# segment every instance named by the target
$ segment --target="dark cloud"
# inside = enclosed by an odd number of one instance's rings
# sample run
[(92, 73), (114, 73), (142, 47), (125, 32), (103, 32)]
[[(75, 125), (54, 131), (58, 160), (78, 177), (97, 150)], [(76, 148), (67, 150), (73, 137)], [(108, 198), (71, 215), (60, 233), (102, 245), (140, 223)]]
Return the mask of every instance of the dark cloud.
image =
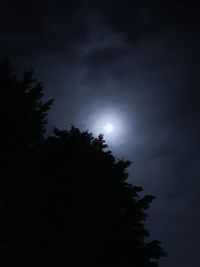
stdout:
[(111, 63), (115, 63), (115, 61), (119, 60), (121, 57), (127, 54), (127, 52), (125, 49), (118, 47), (108, 47), (100, 49), (98, 48), (97, 48), (92, 51), (90, 51), (89, 55), (85, 57), (84, 64), (92, 68), (102, 68), (106, 67)]
[(21, 53), (22, 58), (26, 53), (26, 57), (32, 57), (34, 53), (37, 57), (42, 54), (60, 55), (71, 56), (71, 54), (75, 52), (80, 42), (87, 38), (87, 14), (82, 13), (82, 5), (80, 5), (80, 1), (58, 1), (58, 3), (51, 1), (1, 1), (0, 6), (0, 12), (1, 48), (5, 54), (9, 53), (15, 57), (16, 53)]
[(189, 23), (195, 23), (198, 19), (198, 12), (197, 10), (198, 4), (194, 4), (188, 5), (188, 2), (180, 1), (175, 1), (171, 4), (167, 1), (136, 1), (127, 0), (123, 1), (103, 1), (99, 6), (105, 20), (112, 26), (114, 30), (119, 31), (128, 35), (128, 39), (133, 40), (148, 33), (159, 32), (157, 31), (180, 27)]

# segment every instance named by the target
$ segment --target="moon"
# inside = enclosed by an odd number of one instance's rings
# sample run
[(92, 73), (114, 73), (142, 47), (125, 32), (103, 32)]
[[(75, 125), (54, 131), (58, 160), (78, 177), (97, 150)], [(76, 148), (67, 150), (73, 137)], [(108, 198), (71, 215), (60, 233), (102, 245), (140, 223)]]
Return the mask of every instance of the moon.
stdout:
[(100, 134), (102, 134), (107, 144), (112, 146), (118, 146), (124, 142), (128, 123), (126, 123), (126, 117), (122, 111), (115, 108), (114, 108), (108, 107), (110, 108), (97, 108), (95, 112), (94, 111), (88, 119), (88, 129), (95, 135), (93, 136), (97, 136)]
[(107, 123), (106, 125), (105, 123), (104, 130), (108, 133), (109, 133), (113, 132), (114, 128), (113, 124), (109, 123)]

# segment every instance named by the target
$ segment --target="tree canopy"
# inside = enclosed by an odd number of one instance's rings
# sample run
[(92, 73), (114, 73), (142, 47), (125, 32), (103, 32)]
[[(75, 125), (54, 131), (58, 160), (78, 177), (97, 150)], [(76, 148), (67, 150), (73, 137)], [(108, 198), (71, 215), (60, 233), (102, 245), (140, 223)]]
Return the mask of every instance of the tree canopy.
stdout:
[(3, 175), (1, 179), (1, 209), (0, 214), (2, 225), (0, 229), (1, 241), (1, 251), (0, 255), (2, 264), (16, 266), (46, 265), (50, 266), (123, 266), (154, 267), (158, 266), (160, 258), (167, 255), (157, 240), (149, 241), (149, 233), (145, 225), (147, 215), (146, 211), (154, 198), (152, 195), (140, 196), (142, 188), (131, 184), (127, 181), (130, 162), (125, 160), (117, 160), (108, 148), (102, 135), (95, 137), (87, 131), (82, 131), (73, 126), (68, 130), (60, 130), (55, 128), (51, 136), (46, 135), (47, 114), (53, 101), (42, 102), (43, 92), (43, 86), (33, 78), (33, 72), (26, 72), (21, 81), (16, 77), (8, 61), (0, 62), (0, 88), (3, 99), (3, 103), (1, 111), (1, 125), (3, 125), (4, 158)]

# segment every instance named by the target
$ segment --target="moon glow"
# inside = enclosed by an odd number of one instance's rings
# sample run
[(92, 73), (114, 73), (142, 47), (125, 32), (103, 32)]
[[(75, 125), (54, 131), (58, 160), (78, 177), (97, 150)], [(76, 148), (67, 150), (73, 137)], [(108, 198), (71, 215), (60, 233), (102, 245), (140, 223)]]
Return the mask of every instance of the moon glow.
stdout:
[(107, 133), (111, 133), (114, 129), (114, 127), (111, 123), (107, 123), (106, 125), (105, 123), (104, 129)]
[(93, 113), (88, 122), (89, 126), (89, 130), (96, 136), (100, 135), (98, 134), (103, 134), (105, 141), (110, 145), (118, 145), (122, 143), (123, 143), (126, 130), (126, 121), (124, 116), (123, 113), (115, 109), (109, 108), (107, 109), (100, 109), (97, 111)]

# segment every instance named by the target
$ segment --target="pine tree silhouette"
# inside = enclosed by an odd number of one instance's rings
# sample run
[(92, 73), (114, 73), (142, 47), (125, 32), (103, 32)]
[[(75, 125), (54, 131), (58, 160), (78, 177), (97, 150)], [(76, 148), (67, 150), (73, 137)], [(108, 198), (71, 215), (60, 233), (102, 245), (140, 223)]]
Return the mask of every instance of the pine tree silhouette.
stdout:
[(43, 142), (46, 130), (47, 114), (53, 101), (51, 100), (43, 103), (42, 99), (43, 95), (43, 88), (40, 82), (33, 78), (33, 71), (25, 72), (22, 79), (18, 79), (14, 72), (13, 68), (8, 59), (0, 61), (0, 87), (2, 99), (0, 114), (0, 121), (2, 129), (3, 172), (1, 179), (0, 186), (1, 190), (0, 194), (1, 202), (0, 220), (1, 224), (0, 228), (1, 248), (0, 257), (1, 261), (0, 264), (17, 265), (18, 260), (24, 252), (20, 249), (25, 246), (27, 236), (25, 229), (29, 223), (28, 218), (30, 211), (30, 193), (32, 190), (32, 185), (35, 171), (38, 170), (37, 162), (35, 153), (37, 145)]

